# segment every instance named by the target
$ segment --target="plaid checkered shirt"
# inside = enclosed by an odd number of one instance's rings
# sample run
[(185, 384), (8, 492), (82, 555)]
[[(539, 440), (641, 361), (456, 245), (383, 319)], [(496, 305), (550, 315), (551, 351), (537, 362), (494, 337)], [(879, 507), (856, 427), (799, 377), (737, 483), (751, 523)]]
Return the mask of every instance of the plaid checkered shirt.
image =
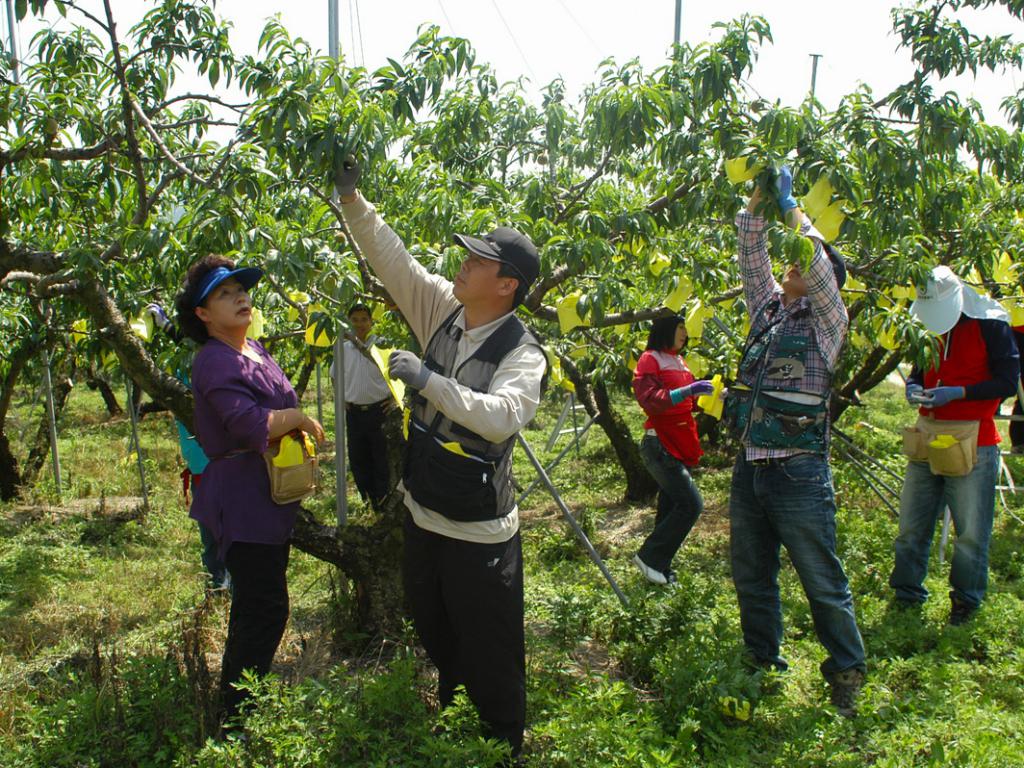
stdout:
[[(803, 276), (807, 285), (807, 295), (782, 307), (782, 288), (773, 275), (767, 247), (764, 218), (742, 209), (736, 217), (738, 236), (738, 254), (745, 300), (751, 321), (751, 334), (756, 333), (771, 319), (763, 315), (775, 306), (788, 317), (809, 306), (811, 313), (802, 323), (818, 353), (807, 355), (803, 380), (809, 391), (822, 391), (827, 385), (839, 357), (849, 320), (836, 283), (833, 267), (824, 250), (820, 234), (802, 212), (801, 234), (810, 237), (814, 245), (814, 253), (809, 270)], [(798, 449), (765, 448), (751, 445), (745, 441), (746, 460), (781, 458), (803, 452)], [(764, 388), (771, 389), (771, 379), (764, 379)]]

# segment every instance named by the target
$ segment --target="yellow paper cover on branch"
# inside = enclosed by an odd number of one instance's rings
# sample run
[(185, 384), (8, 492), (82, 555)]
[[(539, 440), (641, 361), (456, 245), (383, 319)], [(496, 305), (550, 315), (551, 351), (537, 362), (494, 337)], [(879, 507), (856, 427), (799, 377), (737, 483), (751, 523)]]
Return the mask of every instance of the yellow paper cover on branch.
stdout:
[(1004, 251), (993, 269), (993, 278), (995, 282), (1003, 284), (1012, 283), (1016, 281), (1016, 275), (1019, 265), (1015, 264), (1008, 253)]
[(672, 263), (670, 257), (662, 253), (656, 252), (651, 255), (649, 262), (649, 268), (652, 274), (657, 277)]
[(333, 343), (332, 339), (327, 335), (326, 331), (322, 331), (314, 337), (316, 329), (316, 323), (312, 322), (306, 327), (304, 336), (306, 345), (320, 347), (330, 347)]
[(264, 335), (264, 317), (262, 311), (258, 308), (252, 308), (251, 313), (251, 321), (246, 333), (247, 338), (258, 340)]
[(664, 306), (677, 313), (681, 310), (682, 306), (692, 293), (692, 282), (688, 276), (682, 275), (678, 279), (678, 285), (666, 298), (663, 302)]
[(714, 312), (710, 307), (705, 307), (701, 301), (697, 299), (687, 316), (685, 323), (687, 334), (691, 339), (697, 339), (702, 338), (705, 322), (713, 316)]
[(382, 373), (392, 395), (397, 403), (401, 404), (404, 400), (405, 390), (405, 383), (399, 379), (394, 379), (389, 377), (389, 371), (388, 360), (394, 349), (381, 349), (375, 346), (370, 346), (368, 351), (379, 369)]
[(130, 326), (133, 333), (145, 342), (150, 342), (155, 328), (152, 316), (148, 311), (144, 311), (140, 315), (131, 322)]
[(574, 292), (561, 299), (556, 306), (560, 329), (563, 334), (567, 333), (577, 327), (585, 327), (590, 324), (581, 319), (576, 310), (577, 305), (581, 297), (581, 292)]
[(828, 206), (834, 192), (833, 188), (827, 177), (821, 176), (815, 183), (807, 195), (803, 197), (801, 201), (803, 210), (812, 220), (817, 218)]
[(84, 319), (78, 319), (72, 325), (72, 332), (71, 336), (74, 343), (79, 344), (83, 343), (87, 337), (86, 330), (87, 332), (88, 322)]
[(1024, 325), (1024, 298), (1019, 297), (1015, 297), (1003, 300), (1002, 305), (1010, 315), (1010, 320), (1009, 324), (1014, 327)]
[(764, 164), (756, 163), (748, 166), (748, 157), (740, 157), (726, 160), (724, 164), (726, 174), (730, 183), (737, 185), (754, 178), (764, 169)]
[(827, 242), (832, 242), (839, 234), (840, 228), (846, 216), (841, 209), (842, 204), (846, 202), (845, 200), (837, 200), (825, 208), (818, 217), (813, 217), (814, 225), (822, 235)]

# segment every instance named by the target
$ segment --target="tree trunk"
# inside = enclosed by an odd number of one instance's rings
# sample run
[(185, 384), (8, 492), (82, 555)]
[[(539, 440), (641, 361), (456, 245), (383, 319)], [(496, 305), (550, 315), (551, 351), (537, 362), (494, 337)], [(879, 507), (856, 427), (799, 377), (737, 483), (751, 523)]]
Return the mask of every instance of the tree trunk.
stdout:
[(311, 355), (303, 364), (299, 371), (297, 378), (293, 383), (293, 387), (300, 402), (308, 386), (312, 374), (315, 369), (316, 359)]
[(8, 366), (0, 386), (0, 500), (6, 501), (15, 498), (20, 482), (20, 473), (17, 460), (13, 454), (5, 431), (6, 421), (15, 387), (37, 344), (30, 338), (26, 338), (12, 352), (8, 361)]
[(837, 389), (837, 396), (833, 396), (831, 403), (831, 416), (833, 421), (837, 420), (848, 406), (859, 404), (858, 393), (869, 391), (882, 382), (892, 371), (896, 369), (902, 357), (900, 350), (890, 351), (878, 345), (863, 359), (859, 370), (852, 374), (846, 384)]
[(109, 416), (118, 416), (124, 413), (109, 383), (93, 369), (91, 367), (87, 373), (86, 384), (90, 390), (99, 391), (103, 400)]
[(580, 372), (570, 358), (560, 355), (562, 367), (576, 387), (576, 396), (584, 405), (588, 413), (607, 435), (626, 478), (625, 499), (629, 501), (643, 501), (651, 498), (658, 492), (658, 486), (644, 465), (637, 444), (624, 420), (612, 408), (604, 382), (599, 380), (591, 384)]
[(354, 619), (360, 629), (374, 637), (395, 636), (400, 632), (402, 620), (405, 615), (401, 577), (402, 526), (406, 510), (402, 495), (394, 488), (400, 477), (405, 440), (402, 434), (402, 410), (396, 407), (390, 410), (384, 424), (391, 470), (390, 491), (371, 525), (350, 524), (340, 529), (336, 526), (319, 523), (308, 511), (303, 510), (293, 533), (292, 543), (301, 551), (335, 565), (353, 582), (356, 599), (356, 615)]

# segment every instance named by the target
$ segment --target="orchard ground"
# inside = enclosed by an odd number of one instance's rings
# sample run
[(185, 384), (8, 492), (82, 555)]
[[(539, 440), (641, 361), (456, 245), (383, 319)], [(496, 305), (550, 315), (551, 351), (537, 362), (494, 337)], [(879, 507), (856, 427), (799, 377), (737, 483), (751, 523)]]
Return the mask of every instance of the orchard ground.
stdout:
[[(625, 610), (582, 550), (547, 493), (536, 489), (522, 509), (526, 572), (529, 727), (525, 757), (529, 766), (1024, 766), (1024, 495), (1008, 496), (1009, 509), (997, 506), (989, 597), (974, 621), (963, 627), (948, 627), (947, 566), (937, 567), (937, 538), (928, 585), (934, 597), (920, 614), (893, 611), (887, 583), (897, 522), (850, 465), (835, 458), (840, 553), (850, 579), (869, 657), (869, 675), (856, 719), (841, 718), (830, 705), (818, 668), (823, 656), (799, 582), (787, 564), (781, 573), (789, 673), (764, 677), (744, 670), (737, 608), (729, 570), (727, 503), (732, 447), (711, 448), (697, 477), (707, 508), (675, 562), (680, 584), (674, 591), (648, 585), (628, 562), (654, 520), (651, 506), (622, 504), (623, 477), (604, 434), (598, 429), (553, 472), (554, 480), (632, 603)], [(478, 739), (472, 706), (465, 701), (438, 715), (433, 674), (411, 630), (387, 639), (361, 637), (348, 619), (352, 596), (335, 568), (294, 549), (289, 570), (292, 616), (275, 663), (276, 677), (258, 687), (258, 708), (249, 719), (247, 741), (213, 742), (212, 708), (229, 600), (206, 592), (197, 533), (182, 504), (177, 445), (169, 414), (147, 416), (140, 429), (151, 502), (148, 515), (138, 509), (138, 482), (126, 418), (108, 420), (99, 396), (78, 387), (64, 412), (59, 443), (65, 480), (64, 503), (57, 504), (48, 478), (27, 498), (0, 509), (0, 766), (226, 766), (243, 765), (490, 766), (502, 760), (501, 749)], [(883, 384), (865, 397), (866, 408), (849, 408), (839, 424), (879, 460), (901, 474), (898, 429), (913, 419), (896, 385)], [(561, 408), (559, 389), (524, 436), (540, 454)], [(25, 434), (40, 412), (32, 392), (21, 392), (8, 434)], [(324, 492), (306, 505), (327, 523), (333, 514), (333, 497)], [(638, 435), (641, 413), (622, 397), (618, 404)], [(517, 449), (517, 479), (526, 486), (535, 475)], [(1006, 458), (1014, 477), (1024, 485), (1024, 458)], [(370, 514), (352, 498), (352, 524)], [(327, 460), (323, 486), (333, 488), (334, 478)], [(324, 393), (328, 432), (333, 426), (328, 393)]]

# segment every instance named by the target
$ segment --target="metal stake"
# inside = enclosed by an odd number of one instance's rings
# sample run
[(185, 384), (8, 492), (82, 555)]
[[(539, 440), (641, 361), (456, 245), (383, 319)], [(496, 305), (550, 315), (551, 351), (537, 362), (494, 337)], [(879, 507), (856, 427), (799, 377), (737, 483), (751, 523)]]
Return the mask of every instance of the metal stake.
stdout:
[(517, 433), (517, 440), (524, 450), (527, 456), (571, 527), (593, 561), (597, 565), (624, 607), (629, 607), (629, 600), (624, 594), (576, 520), (560, 496), (543, 467), (522, 435)]
[(133, 395), (133, 383), (130, 377), (126, 374), (125, 379), (127, 396), (128, 402), (127, 403), (130, 414), (131, 427), (132, 433), (132, 439), (137, 460), (137, 466), (140, 479), (144, 508), (148, 514), (150, 507), (148, 497), (148, 491), (137, 426), (137, 415)]
[[(546, 472), (550, 473), (556, 467), (572, 448), (574, 444), (578, 446), (579, 442), (590, 428), (595, 422), (594, 418), (590, 417), (579, 431), (575, 438), (558, 454), (556, 458), (545, 467)], [(525, 500), (542, 481), (538, 476), (527, 488), (520, 496), (517, 501), (517, 505), (522, 505)]]

